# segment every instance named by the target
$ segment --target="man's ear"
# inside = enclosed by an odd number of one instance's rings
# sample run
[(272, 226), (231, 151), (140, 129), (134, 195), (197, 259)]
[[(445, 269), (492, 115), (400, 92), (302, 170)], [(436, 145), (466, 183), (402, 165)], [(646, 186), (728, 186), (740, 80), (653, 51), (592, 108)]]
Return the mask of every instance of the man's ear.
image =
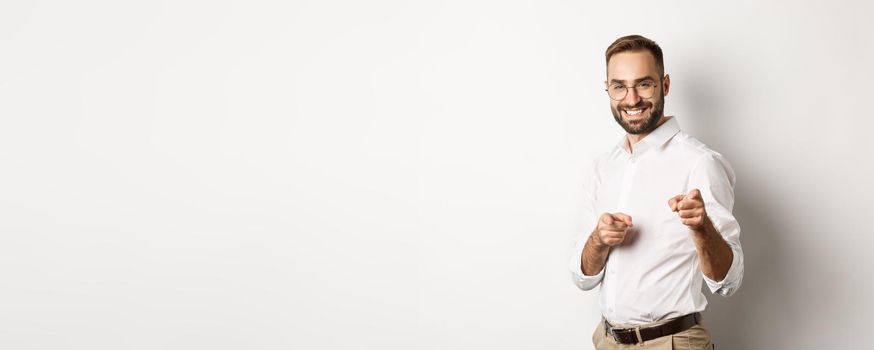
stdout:
[(663, 96), (667, 96), (669, 92), (670, 86), (670, 76), (667, 74), (664, 75), (662, 86), (663, 84)]

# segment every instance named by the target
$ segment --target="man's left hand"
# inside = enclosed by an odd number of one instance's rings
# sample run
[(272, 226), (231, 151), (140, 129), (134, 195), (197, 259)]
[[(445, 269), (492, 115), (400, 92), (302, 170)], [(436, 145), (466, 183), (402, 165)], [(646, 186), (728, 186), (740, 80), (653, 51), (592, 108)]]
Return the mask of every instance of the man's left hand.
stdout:
[(704, 231), (705, 225), (708, 220), (706, 213), (703, 199), (698, 189), (693, 189), (686, 195), (681, 194), (673, 197), (667, 202), (671, 210), (678, 213), (682, 223), (694, 231)]

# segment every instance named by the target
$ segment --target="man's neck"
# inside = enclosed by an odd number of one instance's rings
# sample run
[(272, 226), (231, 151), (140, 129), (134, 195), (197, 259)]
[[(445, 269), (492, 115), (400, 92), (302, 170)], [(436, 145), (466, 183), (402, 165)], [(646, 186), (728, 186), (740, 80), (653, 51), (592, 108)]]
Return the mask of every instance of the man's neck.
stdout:
[[(633, 154), (633, 149), (634, 145), (651, 133), (653, 131), (643, 134), (626, 134), (626, 145), (628, 146), (629, 152)], [(656, 126), (657, 127), (652, 129), (654, 130), (660, 126), (668, 120), (669, 116), (662, 116)]]

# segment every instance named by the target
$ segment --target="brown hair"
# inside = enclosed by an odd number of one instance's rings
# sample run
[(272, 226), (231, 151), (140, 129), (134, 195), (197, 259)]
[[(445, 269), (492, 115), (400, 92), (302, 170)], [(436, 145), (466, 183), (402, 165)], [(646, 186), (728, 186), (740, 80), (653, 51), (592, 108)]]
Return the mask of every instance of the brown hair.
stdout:
[(608, 64), (611, 57), (615, 54), (623, 52), (633, 51), (648, 50), (653, 56), (655, 58), (656, 66), (660, 76), (664, 76), (664, 71), (663, 54), (661, 49), (657, 43), (645, 37), (638, 35), (628, 35), (617, 39), (606, 49), (606, 61)]

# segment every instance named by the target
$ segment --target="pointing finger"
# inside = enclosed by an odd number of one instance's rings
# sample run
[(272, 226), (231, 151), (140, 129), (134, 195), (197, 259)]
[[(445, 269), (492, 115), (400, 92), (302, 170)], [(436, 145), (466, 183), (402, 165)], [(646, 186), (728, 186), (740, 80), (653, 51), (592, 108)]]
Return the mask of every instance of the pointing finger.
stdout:
[(672, 211), (676, 211), (678, 210), (677, 206), (680, 201), (684, 198), (684, 195), (679, 195), (672, 197), (668, 202), (668, 204)]
[(687, 198), (692, 199), (702, 199), (700, 191), (697, 189), (693, 189), (687, 194)]
[(628, 226), (624, 221), (620, 220), (614, 220), (611, 224), (603, 226), (602, 229), (608, 231), (625, 231), (628, 227)]
[(628, 215), (623, 213), (613, 213), (612, 215), (615, 220), (619, 220), (625, 223), (629, 227), (633, 226), (631, 216)]

